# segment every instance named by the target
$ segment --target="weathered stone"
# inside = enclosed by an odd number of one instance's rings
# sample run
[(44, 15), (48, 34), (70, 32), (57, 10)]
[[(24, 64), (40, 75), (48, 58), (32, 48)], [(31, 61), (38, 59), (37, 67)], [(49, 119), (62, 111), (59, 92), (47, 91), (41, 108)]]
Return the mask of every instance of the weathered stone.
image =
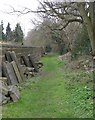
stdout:
[(7, 103), (10, 99), (10, 98), (5, 96), (0, 93), (0, 106)]
[(32, 77), (33, 75), (34, 77), (34, 68), (30, 67), (26, 67), (25, 71), (24, 72), (25, 77), (28, 79)]
[(0, 77), (2, 77), (2, 63), (0, 63)]
[(33, 72), (29, 72), (29, 76), (32, 77), (33, 77), (35, 73)]
[(19, 70), (17, 66), (16, 62), (12, 61), (11, 63), (15, 72), (17, 79), (19, 83), (23, 81), (22, 80), (21, 76), (19, 72)]
[(2, 62), (2, 76), (5, 77), (7, 76), (7, 72), (5, 62)]
[(10, 85), (14, 85), (18, 84), (18, 82), (13, 68), (11, 64), (12, 63), (6, 62), (5, 64), (7, 73), (8, 83)]
[(4, 74), (7, 78), (7, 84), (10, 85), (11, 83), (10, 78), (8, 74), (6, 63), (7, 62), (3, 62), (3, 70)]
[(10, 54), (13, 61), (15, 61), (17, 66), (22, 79), (22, 81), (25, 80), (23, 73), (21, 69), (21, 65), (20, 64), (14, 51), (13, 50)]
[(2, 81), (0, 81), (0, 93), (2, 93), (4, 95), (8, 95), (8, 86)]
[(29, 53), (28, 57), (30, 64), (31, 67), (34, 67), (34, 71), (37, 72), (39, 71), (37, 66), (34, 61), (31, 55)]
[(7, 85), (7, 77), (0, 77), (0, 81), (5, 82), (3, 83)]
[(40, 68), (44, 65), (43, 64), (40, 60), (39, 62), (35, 62), (36, 65), (37, 63), (38, 68)]
[(20, 98), (20, 94), (19, 89), (15, 86), (9, 86), (9, 94), (11, 98), (13, 101), (13, 102), (17, 102)]
[(13, 61), (12, 60), (10, 55), (10, 51), (7, 51), (5, 54), (5, 60), (9, 62)]
[(25, 58), (27, 57), (23, 55), (22, 54), (21, 59), (23, 62), (23, 64), (27, 66), (28, 68), (29, 66), (29, 62), (27, 58)]
[(34, 68), (32, 67), (27, 67), (26, 70), (30, 72), (34, 72)]

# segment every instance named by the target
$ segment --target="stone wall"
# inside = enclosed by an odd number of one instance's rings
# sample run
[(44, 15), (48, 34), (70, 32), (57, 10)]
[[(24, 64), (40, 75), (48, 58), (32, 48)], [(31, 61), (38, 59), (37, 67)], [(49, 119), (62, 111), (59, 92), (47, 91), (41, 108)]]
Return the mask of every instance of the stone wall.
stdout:
[(44, 53), (43, 48), (39, 47), (31, 47), (11, 45), (2, 45), (4, 46), (0, 46), (0, 98), (3, 97), (0, 100), (0, 105), (7, 103), (12, 100), (13, 101), (15, 102), (19, 100), (20, 96), (19, 90), (19, 86), (18, 84), (22, 82), (31, 78), (38, 73), (40, 69), (43, 65), (40, 60)]
[(37, 61), (35, 62), (39, 61), (44, 52), (44, 49), (41, 47), (31, 47), (25, 46), (11, 45), (2, 45), (0, 48), (1, 48), (0, 51), (2, 54), (2, 58), (0, 59), (4, 59), (4, 54), (5, 56), (6, 51), (14, 51), (15, 52), (17, 57), (18, 57), (19, 60), (21, 56), (22, 55), (28, 56), (26, 55), (31, 54), (33, 59), (35, 60), (33, 61)]

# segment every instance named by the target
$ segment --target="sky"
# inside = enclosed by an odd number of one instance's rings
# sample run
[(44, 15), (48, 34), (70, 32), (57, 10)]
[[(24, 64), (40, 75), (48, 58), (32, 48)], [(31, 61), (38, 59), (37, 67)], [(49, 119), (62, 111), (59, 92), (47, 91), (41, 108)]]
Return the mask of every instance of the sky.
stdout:
[[(29, 8), (33, 10), (36, 10), (39, 4), (37, 0), (4, 0), (0, 1), (0, 23), (2, 19), (3, 21), (5, 30), (4, 28), (4, 32), (6, 31), (6, 27), (9, 21), (11, 29), (13, 30), (15, 28), (16, 24), (16, 23), (20, 23), (20, 24), (25, 35), (26, 36), (28, 32), (29, 31), (34, 28), (34, 26), (32, 22), (30, 21), (33, 20), (34, 20), (34, 18), (38, 19), (37, 15), (33, 14), (34, 13), (23, 15), (24, 16), (19, 16), (19, 17), (16, 15), (11, 15), (4, 13), (5, 12), (7, 12), (12, 11), (10, 6), (14, 7), (16, 10), (21, 10), (25, 7)], [(81, 1), (81, 2), (85, 0), (78, 0), (76, 1)], [(55, 0), (58, 1), (64, 1), (62, 0)], [(51, 1), (53, 0), (48, 0)], [(94, 0), (89, 0), (92, 1)], [(68, 1), (70, 0), (66, 0)], [(4, 12), (2, 12), (3, 10)]]
[[(3, 20), (5, 30), (4, 28), (4, 32), (5, 32), (7, 24), (8, 24), (9, 21), (10, 25), (10, 26), (13, 31), (14, 27), (15, 29), (16, 23), (20, 23), (20, 24), (25, 35), (26, 36), (28, 32), (29, 31), (34, 28), (34, 26), (32, 22), (30, 21), (33, 20), (35, 19), (33, 18), (38, 18), (36, 17), (38, 16), (33, 13), (20, 16), (7, 14), (5, 13), (4, 12), (8, 12), (13, 10), (11, 8), (10, 6), (14, 7), (16, 10), (21, 10), (25, 7), (29, 8), (33, 10), (36, 10), (39, 4), (37, 0), (4, 0), (0, 1), (0, 22)], [(5, 11), (3, 12), (1, 11)]]

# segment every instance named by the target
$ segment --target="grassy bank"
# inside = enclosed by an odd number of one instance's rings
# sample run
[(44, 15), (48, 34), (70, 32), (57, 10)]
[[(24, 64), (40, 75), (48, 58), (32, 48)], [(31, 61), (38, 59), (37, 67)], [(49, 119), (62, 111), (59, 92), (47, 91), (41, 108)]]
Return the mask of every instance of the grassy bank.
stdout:
[(42, 57), (42, 61), (44, 65), (44, 66), (38, 75), (35, 77), (22, 84), (20, 90), (21, 88), (21, 99), (16, 103), (12, 103), (12, 102), (6, 105), (4, 105), (3, 110), (3, 117), (8, 118), (75, 118), (88, 118), (92, 117), (93, 113), (92, 114), (93, 110), (92, 91), (92, 75), (90, 74), (85, 73), (84, 71), (80, 70), (75, 71), (75, 70), (66, 69), (65, 65), (68, 64), (68, 61), (60, 62), (57, 55), (49, 55), (43, 58)]

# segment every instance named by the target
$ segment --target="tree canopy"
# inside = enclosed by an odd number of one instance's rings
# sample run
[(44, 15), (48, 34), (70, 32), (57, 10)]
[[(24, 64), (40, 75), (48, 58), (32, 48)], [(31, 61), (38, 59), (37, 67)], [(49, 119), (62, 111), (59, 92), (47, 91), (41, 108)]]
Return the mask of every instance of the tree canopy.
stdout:
[(39, 1), (40, 5), (36, 11), (31, 10), (33, 9), (28, 8), (24, 8), (22, 11), (16, 10), (15, 11), (14, 7), (12, 12), (10, 12), (11, 14), (16, 13), (19, 15), (23, 14), (32, 13), (30, 12), (36, 13), (43, 17), (43, 18), (47, 16), (47, 17), (51, 19), (52, 18), (54, 18), (56, 22), (57, 22), (61, 23), (56, 28), (60, 30), (64, 29), (65, 28), (71, 23), (77, 22), (78, 23), (85, 24), (87, 30), (91, 45), (92, 49), (92, 54), (95, 55), (95, 23), (94, 25), (95, 21), (95, 2), (86, 2), (88, 1), (82, 2), (78, 2), (74, 1), (76, 2), (69, 1), (69, 2), (66, 1), (62, 2), (58, 1), (60, 2), (53, 1), (51, 2), (47, 0), (42, 1), (44, 2)]
[(11, 39), (11, 31), (10, 24), (9, 22), (6, 28), (6, 37), (7, 41), (10, 41)]
[(1, 21), (0, 30), (0, 40), (10, 42), (8, 41), (12, 42), (16, 42), (21, 43), (23, 42), (24, 35), (21, 27), (19, 23), (17, 23), (15, 29), (13, 30), (11, 30), (11, 25), (8, 21), (8, 23), (6, 27), (6, 32), (4, 33), (3, 21)]
[(22, 42), (23, 40), (24, 35), (20, 25), (21, 24), (17, 23), (14, 31), (15, 36), (14, 34), (15, 38), (15, 42)]

